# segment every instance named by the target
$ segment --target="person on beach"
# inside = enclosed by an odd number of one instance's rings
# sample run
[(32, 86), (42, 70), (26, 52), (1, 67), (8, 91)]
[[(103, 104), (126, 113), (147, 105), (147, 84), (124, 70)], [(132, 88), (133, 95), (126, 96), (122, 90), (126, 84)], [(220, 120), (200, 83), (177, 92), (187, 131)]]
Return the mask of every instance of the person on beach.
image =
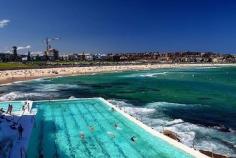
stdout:
[(32, 111), (30, 109), (30, 105), (28, 101), (27, 106), (28, 112)]
[(26, 104), (22, 105), (22, 110), (24, 113), (25, 109), (25, 105)]
[(9, 114), (11, 115), (13, 108), (14, 107), (10, 104), (9, 103), (8, 108), (6, 114), (10, 113)]
[(18, 139), (21, 140), (22, 139), (23, 131), (24, 130), (21, 124), (18, 126), (18, 135), (19, 135)]
[(8, 104), (8, 107), (6, 113), (7, 115), (10, 111), (10, 106), (12, 105)]
[(11, 103), (10, 110), (10, 116), (12, 114), (13, 106)]

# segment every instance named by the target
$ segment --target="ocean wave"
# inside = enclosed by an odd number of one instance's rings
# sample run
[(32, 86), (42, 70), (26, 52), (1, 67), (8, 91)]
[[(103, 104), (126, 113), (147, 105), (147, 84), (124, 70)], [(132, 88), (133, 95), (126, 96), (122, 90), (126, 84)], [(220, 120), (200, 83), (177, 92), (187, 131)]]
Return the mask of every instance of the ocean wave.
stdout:
[[(33, 93), (35, 92), (31, 93), (25, 93), (18, 91), (13, 91), (15, 92), (11, 92), (3, 95), (0, 97), (1, 102), (2, 101), (14, 100), (18, 99), (35, 98), (39, 97), (48, 98), (50, 96), (47, 92), (47, 94), (43, 93)], [(54, 96), (57, 94), (53, 94)]]
[(50, 81), (49, 79), (48, 81), (48, 77), (44, 77), (40, 78), (32, 79), (31, 81), (37, 82), (41, 82)]
[(166, 72), (162, 72), (158, 73), (153, 73), (143, 74), (139, 76), (141, 77), (154, 77), (160, 75), (166, 75), (168, 73)]
[(119, 106), (125, 107), (130, 106), (135, 106), (133, 105), (129, 103), (128, 104), (126, 100), (112, 99), (108, 99), (107, 101), (114, 105)]
[(201, 67), (195, 67), (192, 69), (210, 69), (223, 68), (219, 66), (218, 67), (216, 66), (203, 66)]
[(160, 75), (165, 75), (169, 73), (167, 72), (159, 72), (157, 73), (145, 73), (139, 74), (141, 73), (127, 75), (121, 76), (124, 77), (131, 77), (129, 78), (136, 77), (156, 77)]
[(170, 107), (179, 106), (177, 107), (181, 106), (183, 107), (184, 106), (190, 106), (186, 104), (175, 103), (165, 102), (151, 102), (153, 103), (149, 103), (144, 106), (149, 107), (155, 108), (160, 107)]
[(166, 126), (169, 126), (182, 123), (185, 122), (181, 119), (175, 119), (166, 123)]
[(41, 91), (48, 92), (56, 92), (61, 90), (76, 89), (81, 88), (81, 86), (70, 84), (38, 84), (38, 85), (33, 87), (34, 89), (34, 91), (39, 92), (43, 92)]
[[(236, 156), (236, 149), (235, 145), (236, 139), (234, 132), (227, 133), (217, 130), (217, 129), (199, 125), (188, 122), (186, 122), (180, 118), (176, 118), (174, 119), (170, 117), (165, 115), (162, 111), (163, 108), (182, 107), (193, 106), (197, 106), (192, 104), (188, 105), (189, 104), (184, 104), (164, 102), (157, 102), (149, 103), (142, 107), (136, 107), (128, 102), (127, 100), (119, 100), (113, 99), (111, 100), (107, 100), (111, 103), (117, 106), (136, 117), (144, 123), (150, 126), (160, 132), (163, 132), (163, 130), (169, 130), (175, 132), (179, 136), (182, 143), (190, 147), (193, 147), (197, 149), (208, 150), (212, 151), (219, 154), (225, 155)], [(205, 106), (203, 105), (197, 105), (198, 106)]]
[(150, 108), (136, 107), (133, 105), (124, 101), (125, 100), (108, 100), (110, 103), (119, 107), (120, 107), (124, 108), (122, 109), (129, 113), (134, 115), (137, 114), (137, 115), (140, 114), (140, 115), (143, 114), (150, 114), (155, 112), (156, 110), (157, 109)]

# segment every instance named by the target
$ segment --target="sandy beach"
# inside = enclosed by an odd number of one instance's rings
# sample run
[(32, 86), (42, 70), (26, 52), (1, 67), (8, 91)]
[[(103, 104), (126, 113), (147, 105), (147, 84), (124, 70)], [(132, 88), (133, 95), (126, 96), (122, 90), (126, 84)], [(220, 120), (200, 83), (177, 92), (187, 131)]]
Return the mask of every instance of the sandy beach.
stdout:
[(14, 82), (18, 81), (22, 81), (40, 78), (47, 77), (69, 76), (74, 75), (81, 75), (97, 73), (114, 72), (126, 71), (135, 70), (147, 70), (163, 68), (194, 67), (205, 67), (226, 66), (236, 66), (236, 64), (158, 64), (150, 65), (152, 64), (149, 64), (145, 65), (126, 65), (120, 66), (122, 65), (116, 66), (101, 66), (81, 67), (67, 67), (55, 68), (35, 69), (11, 70), (1, 71), (0, 72), (0, 84), (5, 84)]

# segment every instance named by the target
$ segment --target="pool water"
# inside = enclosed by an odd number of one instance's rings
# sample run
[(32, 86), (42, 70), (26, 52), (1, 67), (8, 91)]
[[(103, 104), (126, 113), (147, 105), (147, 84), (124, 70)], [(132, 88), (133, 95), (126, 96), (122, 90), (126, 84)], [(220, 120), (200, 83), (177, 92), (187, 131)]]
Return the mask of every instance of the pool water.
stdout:
[[(34, 102), (33, 107), (38, 108), (38, 112), (36, 116), (35, 125), (32, 132), (28, 148), (27, 155), (30, 158), (35, 158), (39, 157), (39, 153), (43, 154), (44, 158), (55, 158), (59, 157), (64, 158), (68, 158), (84, 157), (86, 158), (93, 157), (132, 158), (148, 157), (159, 158), (190, 158), (190, 155), (170, 145), (166, 142), (148, 133), (138, 126), (117, 112), (113, 112), (109, 106), (101, 100), (97, 98), (91, 99), (62, 100), (54, 101), (44, 101)], [(131, 141), (131, 136), (135, 136), (135, 142)], [(114, 127), (116, 123), (118, 127)], [(80, 137), (84, 134), (84, 138)]]

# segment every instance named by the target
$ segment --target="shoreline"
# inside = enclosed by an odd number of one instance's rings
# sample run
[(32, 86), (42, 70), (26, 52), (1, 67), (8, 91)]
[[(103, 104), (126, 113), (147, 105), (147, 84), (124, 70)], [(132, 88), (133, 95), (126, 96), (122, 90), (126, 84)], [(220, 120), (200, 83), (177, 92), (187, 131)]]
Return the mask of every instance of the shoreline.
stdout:
[(224, 67), (232, 66), (236, 66), (236, 64), (152, 64), (154, 65), (148, 64), (144, 64), (146, 65), (134, 65), (104, 66), (100, 66), (78, 67), (66, 67), (56, 68), (34, 69), (26, 69), (12, 70), (8, 70), (0, 71), (0, 85), (5, 85), (20, 81), (25, 81), (42, 78), (64, 77), (69, 76), (83, 75), (87, 75), (97, 73), (121, 72), (124, 71), (145, 70), (149, 70), (165, 68), (175, 68), (196, 67), (213, 67), (220, 66), (218, 67), (226, 66)]

